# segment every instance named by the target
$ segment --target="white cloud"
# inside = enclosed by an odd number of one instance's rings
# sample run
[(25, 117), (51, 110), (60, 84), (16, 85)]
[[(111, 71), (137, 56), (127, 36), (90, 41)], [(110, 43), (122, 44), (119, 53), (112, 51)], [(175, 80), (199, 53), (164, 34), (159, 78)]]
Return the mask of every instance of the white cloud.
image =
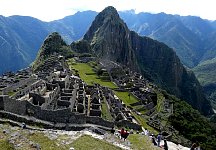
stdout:
[(127, 10), (134, 9), (138, 12), (150, 12), (155, 13), (164, 12), (169, 14), (192, 15), (199, 16), (203, 18), (212, 20), (216, 20), (216, 9), (214, 8), (215, 4), (214, 0), (0, 0), (0, 14), (6, 16), (17, 15), (32, 16), (39, 19), (48, 21), (62, 18), (65, 16), (74, 14), (76, 11), (91, 10), (99, 11), (103, 10), (107, 6), (113, 6), (117, 8), (117, 10)]

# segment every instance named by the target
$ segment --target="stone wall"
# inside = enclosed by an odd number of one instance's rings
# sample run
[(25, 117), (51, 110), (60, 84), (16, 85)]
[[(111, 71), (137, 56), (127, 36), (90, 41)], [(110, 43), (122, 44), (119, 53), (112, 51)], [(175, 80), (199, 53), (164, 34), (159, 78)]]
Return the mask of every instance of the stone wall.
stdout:
[(114, 127), (114, 123), (109, 121), (107, 121), (99, 117), (93, 116), (86, 116), (86, 123), (95, 124), (107, 127), (111, 128)]
[(4, 110), (4, 99), (8, 97), (8, 95), (1, 95), (0, 98), (0, 110)]
[(21, 115), (26, 115), (26, 109), (27, 111), (26, 106), (26, 102), (28, 101), (21, 101), (10, 98), (8, 96), (4, 96), (3, 100), (4, 104), (4, 110), (10, 112)]
[(131, 122), (127, 120), (121, 120), (117, 122), (115, 122), (115, 125), (119, 127), (124, 127), (136, 130), (141, 130), (142, 128), (140, 127), (142, 126), (135, 123)]
[(3, 89), (2, 90), (2, 94), (6, 94), (11, 91), (16, 90), (16, 89), (25, 85), (29, 85), (36, 81), (37, 80), (33, 77), (30, 77), (30, 78), (22, 80), (21, 80), (17, 83), (12, 84), (8, 87), (6, 87)]
[(30, 104), (32, 103), (27, 103), (27, 108), (29, 111), (28, 115), (30, 115), (34, 117), (39, 119), (53, 122), (66, 123), (72, 123), (81, 124), (86, 122), (84, 114), (75, 113), (71, 112), (71, 109), (69, 108), (64, 109), (52, 110), (41, 109), (41, 107)]
[(33, 98), (33, 104), (36, 105), (40, 105), (41, 106), (44, 102), (45, 104), (45, 98), (44, 98), (40, 95), (39, 94), (30, 92), (29, 95), (30, 98)]

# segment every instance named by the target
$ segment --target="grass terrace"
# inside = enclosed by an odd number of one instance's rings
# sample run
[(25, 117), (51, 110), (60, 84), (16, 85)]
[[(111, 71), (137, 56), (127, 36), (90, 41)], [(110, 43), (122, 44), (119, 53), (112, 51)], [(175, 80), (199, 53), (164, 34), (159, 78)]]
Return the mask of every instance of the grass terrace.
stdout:
[(104, 81), (95, 73), (97, 72), (94, 72), (92, 67), (89, 64), (85, 63), (71, 63), (70, 66), (71, 69), (73, 69), (77, 70), (80, 77), (85, 82), (89, 85), (93, 85), (95, 83), (100, 84), (100, 85), (108, 87), (112, 89), (118, 87), (112, 82), (108, 81)]
[(92, 136), (86, 135), (84, 135), (82, 136), (73, 142), (73, 144), (72, 144), (75, 149), (76, 150), (120, 150), (122, 149), (113, 145), (111, 145), (111, 144), (101, 140), (90, 137)]
[[(100, 78), (93, 69), (93, 65), (95, 69), (96, 68), (98, 67), (97, 64), (93, 63), (94, 62), (88, 63), (75, 63), (75, 61), (73, 60), (68, 60), (68, 63), (70, 67), (70, 69), (75, 69), (79, 75), (81, 79), (89, 85), (93, 85), (93, 83), (97, 83), (103, 86), (105, 86), (109, 88), (114, 89), (118, 88), (113, 82), (109, 81), (104, 81), (100, 79)], [(128, 92), (116, 91), (115, 89), (114, 92), (118, 98), (122, 100), (126, 105), (131, 107), (135, 110), (139, 111), (141, 113), (145, 113), (145, 110), (141, 110), (141, 105), (131, 106), (131, 104), (138, 102), (140, 101), (134, 96)], [(146, 124), (146, 120), (142, 117), (134, 113), (135, 114), (133, 114), (137, 121), (145, 128), (152, 132), (157, 133), (154, 128), (152, 128)], [(105, 103), (102, 103), (102, 117), (105, 119), (110, 120), (111, 118), (111, 116), (109, 114), (108, 108), (106, 107)]]

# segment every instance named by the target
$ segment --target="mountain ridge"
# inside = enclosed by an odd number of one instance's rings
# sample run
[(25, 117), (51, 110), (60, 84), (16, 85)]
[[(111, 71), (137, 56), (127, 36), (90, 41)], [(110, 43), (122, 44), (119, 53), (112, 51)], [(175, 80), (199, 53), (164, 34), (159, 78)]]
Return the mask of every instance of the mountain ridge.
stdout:
[[(142, 35), (149, 36), (154, 39), (158, 40), (165, 43), (176, 50), (177, 54), (180, 58), (184, 65), (191, 68), (197, 65), (200, 61), (204, 61), (216, 57), (216, 54), (214, 50), (215, 45), (213, 40), (216, 35), (216, 27), (214, 22), (210, 22), (201, 18), (192, 16), (187, 16), (171, 15), (163, 13), (156, 14), (146, 13), (142, 12), (137, 14), (126, 11), (122, 12), (119, 12), (120, 15), (127, 24), (130, 29), (135, 31)], [(1, 35), (5, 40), (7, 36), (3, 34), (4, 30), (8, 33), (10, 33), (10, 39), (17, 38), (12, 41), (7, 39), (8, 47), (0, 46), (1, 51), (5, 51), (0, 57), (5, 64), (11, 64), (9, 65), (1, 66), (0, 74), (6, 71), (16, 70), (25, 67), (33, 61), (36, 56), (37, 51), (46, 36), (52, 32), (59, 32), (63, 37), (68, 44), (72, 41), (75, 41), (81, 38), (87, 30), (97, 13), (93, 11), (85, 11), (83, 12), (78, 12), (74, 15), (68, 16), (62, 19), (49, 22), (44, 22), (34, 18), (25, 16), (13, 16), (7, 17), (1, 16), (0, 22), (0, 26), (2, 31), (0, 35)], [(9, 51), (14, 51), (13, 55), (16, 57), (16, 63), (12, 63), (5, 49), (12, 49)], [(174, 30), (170, 30), (170, 25), (173, 23)], [(42, 25), (34, 25), (38, 20)], [(206, 38), (201, 39), (199, 34), (196, 33), (202, 33), (200, 34)], [(17, 35), (16, 31), (24, 30), (22, 32)], [(20, 58), (19, 48), (23, 54)], [(33, 22), (27, 26), (26, 22)], [(165, 35), (162, 34), (162, 28), (165, 32)], [(4, 42), (1, 37), (0, 43)], [(38, 40), (27, 40), (33, 38)], [(4, 25), (9, 22), (11, 25)], [(211, 34), (205, 34), (206, 31)], [(194, 19), (197, 23), (192, 22)], [(26, 39), (25, 36), (30, 36)], [(12, 29), (16, 27), (16, 30)], [(167, 34), (166, 31), (170, 31)], [(19, 45), (18, 43), (24, 43)], [(33, 54), (29, 54), (30, 51)], [(21, 22), (22, 26), (19, 25)], [(190, 18), (192, 19), (190, 22)], [(81, 24), (80, 26), (77, 24)]]
[[(204, 114), (208, 115), (213, 113), (209, 102), (202, 93), (202, 89), (194, 74), (192, 73), (188, 73), (181, 63), (178, 57), (173, 50), (164, 44), (146, 37), (142, 37), (133, 31), (129, 31), (126, 24), (121, 20), (115, 8), (111, 7), (107, 7), (100, 13), (96, 17), (91, 26), (87, 32), (84, 36), (83, 40), (88, 42), (94, 54), (96, 53), (101, 59), (109, 58), (113, 61), (120, 63), (129, 67), (133, 70), (139, 71), (144, 75), (149, 74), (153, 81), (157, 83), (170, 92), (180, 98), (185, 100), (195, 108)], [(118, 19), (114, 21), (113, 19)]]

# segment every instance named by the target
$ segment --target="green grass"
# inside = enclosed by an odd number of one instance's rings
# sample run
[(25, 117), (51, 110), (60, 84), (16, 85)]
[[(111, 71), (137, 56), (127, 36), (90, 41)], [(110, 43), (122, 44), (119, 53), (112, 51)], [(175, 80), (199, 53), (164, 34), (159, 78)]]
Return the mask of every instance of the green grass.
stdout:
[[(83, 63), (74, 63), (73, 61), (73, 64), (70, 62), (67, 63), (69, 64), (72, 70), (72, 68), (77, 69), (81, 79), (85, 81), (87, 84), (91, 85), (94, 83), (92, 82), (97, 83), (103, 86), (105, 86), (111, 88), (117, 88), (117, 86), (113, 83), (109, 81), (107, 82), (101, 80), (92, 69), (92, 68), (89, 64)], [(130, 105), (139, 101), (139, 100), (131, 94), (129, 99), (129, 92), (114, 91), (114, 92), (118, 98), (122, 100), (127, 106), (132, 106)], [(150, 131), (157, 133), (154, 128), (151, 127), (146, 124), (146, 120), (142, 117), (135, 114), (134, 116), (139, 123), (145, 128), (146, 128)], [(105, 120), (106, 117), (107, 119), (110, 118), (106, 112), (108, 112), (105, 107), (101, 106), (103, 107), (102, 110), (104, 114), (102, 114), (102, 116)], [(132, 108), (136, 110), (137, 110), (141, 107), (139, 106), (133, 106)], [(141, 111), (141, 113), (145, 113), (145, 111)], [(104, 105), (103, 103), (102, 105)], [(91, 64), (92, 66), (92, 63)]]
[(75, 149), (76, 150), (121, 150), (121, 148), (117, 147), (106, 142), (98, 139), (92, 138), (93, 137), (86, 135), (84, 135), (82, 136), (73, 142), (72, 144)]
[(132, 145), (132, 149), (137, 150), (157, 150), (161, 149), (159, 148), (155, 146), (154, 147), (150, 139), (149, 138), (149, 137), (143, 135), (135, 134), (130, 134), (128, 138), (128, 139)]
[(216, 83), (216, 75), (215, 77), (216, 72), (215, 68), (216, 62), (216, 58), (210, 60), (208, 60), (201, 63), (197, 66), (194, 68), (193, 69), (194, 72), (196, 76), (201, 84), (202, 85), (204, 86), (208, 84), (215, 83)]
[(165, 98), (162, 93), (156, 92), (157, 94), (157, 104), (156, 108), (157, 112), (161, 112), (163, 109), (163, 103)]
[(109, 121), (113, 121), (113, 119), (110, 112), (109, 113), (108, 107), (105, 101), (103, 101), (102, 104), (102, 118)]
[(0, 139), (0, 149), (3, 150), (14, 150), (14, 149), (13, 145), (8, 142), (8, 140), (4, 139)]
[(137, 113), (132, 112), (132, 114), (139, 123), (139, 124), (149, 131), (154, 134), (158, 134), (159, 132), (152, 127), (148, 125), (146, 119), (141, 116), (136, 114)]
[(131, 104), (138, 102), (139, 100), (131, 94), (130, 95), (130, 99), (128, 95), (129, 95), (129, 92), (125, 92), (115, 91), (114, 92), (119, 99), (120, 99), (128, 106)]
[(103, 86), (105, 86), (111, 88), (117, 88), (117, 87), (114, 83), (109, 81), (105, 81), (101, 80), (99, 76), (93, 71), (91, 66), (89, 64), (83, 63), (75, 63), (77, 64), (73, 63), (74, 64), (70, 63), (69, 64), (72, 70), (73, 68), (78, 71), (78, 75), (79, 74), (81, 79), (85, 81), (88, 85), (94, 85), (92, 84), (97, 83)]
[(71, 147), (68, 145), (64, 145), (58, 146), (56, 142), (55, 141), (48, 138), (48, 137), (41, 133), (36, 133), (38, 134), (29, 135), (28, 138), (29, 139), (40, 145), (41, 149), (48, 150), (67, 150)]
[(6, 94), (8, 94), (8, 96), (12, 96), (17, 92), (10, 91)]
[(134, 110), (141, 112), (139, 113), (144, 114), (148, 111), (142, 107), (145, 107), (142, 105), (137, 105), (132, 107), (134, 108), (132, 109), (136, 109)]

